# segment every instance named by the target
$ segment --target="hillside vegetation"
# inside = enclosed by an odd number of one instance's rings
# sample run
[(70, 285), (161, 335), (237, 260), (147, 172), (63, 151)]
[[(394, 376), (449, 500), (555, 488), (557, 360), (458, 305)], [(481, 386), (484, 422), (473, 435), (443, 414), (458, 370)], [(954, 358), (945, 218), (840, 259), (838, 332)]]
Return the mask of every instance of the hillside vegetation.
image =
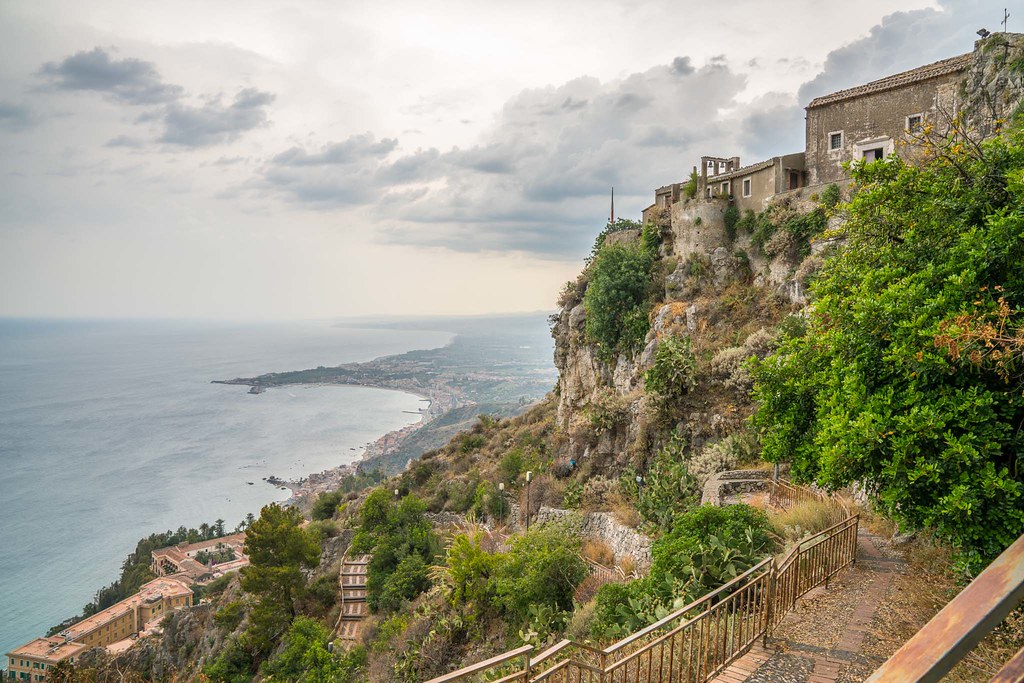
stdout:
[[(560, 382), (549, 396), (516, 418), (480, 417), (474, 426), (385, 481), (325, 494), (314, 507), (314, 521), (304, 526), (298, 512), (269, 506), (251, 526), (247, 548), (254, 564), (237, 580), (209, 592), (212, 606), (169, 616), (163, 640), (140, 644), (118, 661), (84, 662), (80, 670), (103, 681), (126, 675), (223, 681), (421, 681), (525, 643), (541, 646), (565, 637), (600, 646), (652, 622), (835, 521), (834, 511), (811, 502), (777, 515), (747, 505), (701, 506), (701, 489), (716, 472), (768, 462), (790, 463), (793, 476), (832, 490), (855, 484), (869, 493), (873, 505), (908, 531), (931, 532), (951, 545), (964, 578), (1024, 531), (1023, 474), (1017, 464), (1024, 414), (1021, 312), (1024, 277), (1024, 136), (1015, 132), (981, 146), (961, 137), (927, 141), (927, 155), (916, 165), (893, 159), (853, 167), (853, 186), (783, 199), (759, 214), (738, 215), (726, 205), (692, 199), (645, 227), (623, 220), (601, 232), (583, 273), (565, 287), (552, 323)], [(345, 549), (374, 556), (368, 570), (370, 617), (350, 649), (328, 645), (338, 616), (338, 563)], [(649, 567), (580, 531), (585, 517), (599, 512), (650, 539)], [(544, 508), (572, 511), (555, 522), (522, 527)], [(694, 248), (695, 227), (710, 235), (717, 219), (722, 240)], [(588, 559), (619, 570), (591, 574)]]

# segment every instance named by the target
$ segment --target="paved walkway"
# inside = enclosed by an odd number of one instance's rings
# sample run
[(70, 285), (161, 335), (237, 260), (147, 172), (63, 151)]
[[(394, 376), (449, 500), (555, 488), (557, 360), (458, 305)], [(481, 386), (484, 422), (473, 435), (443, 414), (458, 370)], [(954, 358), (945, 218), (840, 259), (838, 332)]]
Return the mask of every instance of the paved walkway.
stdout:
[(895, 576), (904, 569), (902, 562), (885, 554), (880, 546), (882, 539), (861, 529), (858, 539), (857, 565), (844, 571), (832, 581), (829, 589), (820, 587), (805, 595), (794, 611), (786, 616), (769, 639), (767, 649), (759, 643), (714, 679), (716, 683), (849, 683), (864, 680), (882, 661), (862, 653), (876, 611), (890, 590)]

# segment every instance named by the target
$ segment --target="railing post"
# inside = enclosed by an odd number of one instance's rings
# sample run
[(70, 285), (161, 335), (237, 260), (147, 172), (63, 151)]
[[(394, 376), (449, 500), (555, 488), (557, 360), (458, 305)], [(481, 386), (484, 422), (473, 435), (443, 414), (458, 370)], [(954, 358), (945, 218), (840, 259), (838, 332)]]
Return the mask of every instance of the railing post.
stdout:
[(524, 653), (524, 663), (525, 679), (525, 683), (529, 683), (532, 674), (531, 667), (530, 655), (529, 651)]
[(771, 630), (773, 615), (773, 607), (776, 595), (776, 576), (777, 568), (773, 559), (768, 576), (768, 585), (766, 597), (765, 620), (764, 634), (762, 640), (762, 646), (767, 647), (769, 630)]

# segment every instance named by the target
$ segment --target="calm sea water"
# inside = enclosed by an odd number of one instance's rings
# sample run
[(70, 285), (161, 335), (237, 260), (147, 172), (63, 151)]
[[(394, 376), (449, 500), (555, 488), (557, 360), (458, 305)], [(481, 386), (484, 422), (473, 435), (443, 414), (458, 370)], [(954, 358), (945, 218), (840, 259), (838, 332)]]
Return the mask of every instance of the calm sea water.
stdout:
[(417, 397), (397, 392), (353, 387), (284, 387), (249, 396), (245, 388), (210, 384), (210, 380), (358, 361), (414, 349), (444, 346), (451, 334), (424, 330), (342, 328), (327, 322), (273, 324), (41, 321), (0, 319), (0, 655), (40, 634), (50, 626), (79, 611), (98, 587), (116, 579), (121, 563), (139, 538), (157, 531), (225, 519), (231, 528), (249, 513), (288, 494), (261, 481), (266, 476), (297, 477), (352, 461), (369, 441), (420, 418), (407, 413), (423, 405)]

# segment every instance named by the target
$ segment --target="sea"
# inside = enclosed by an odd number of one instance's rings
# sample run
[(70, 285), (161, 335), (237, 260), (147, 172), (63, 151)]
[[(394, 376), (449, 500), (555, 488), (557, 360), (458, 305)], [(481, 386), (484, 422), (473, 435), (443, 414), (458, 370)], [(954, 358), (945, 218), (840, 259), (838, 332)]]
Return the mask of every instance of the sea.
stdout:
[(409, 329), (340, 326), (336, 321), (272, 323), (0, 319), (0, 668), (6, 666), (5, 652), (47, 632), (49, 627), (79, 612), (100, 587), (117, 579), (123, 561), (139, 539), (151, 533), (223, 519), (229, 529), (268, 503), (285, 500), (290, 493), (264, 482), (265, 477), (296, 478), (356, 460), (366, 445), (388, 432), (419, 421), (420, 397), (396, 391), (344, 386), (286, 386), (250, 396), (248, 387), (211, 384), (211, 380), (369, 360), (380, 356), (444, 346), (454, 335), (421, 323)]

